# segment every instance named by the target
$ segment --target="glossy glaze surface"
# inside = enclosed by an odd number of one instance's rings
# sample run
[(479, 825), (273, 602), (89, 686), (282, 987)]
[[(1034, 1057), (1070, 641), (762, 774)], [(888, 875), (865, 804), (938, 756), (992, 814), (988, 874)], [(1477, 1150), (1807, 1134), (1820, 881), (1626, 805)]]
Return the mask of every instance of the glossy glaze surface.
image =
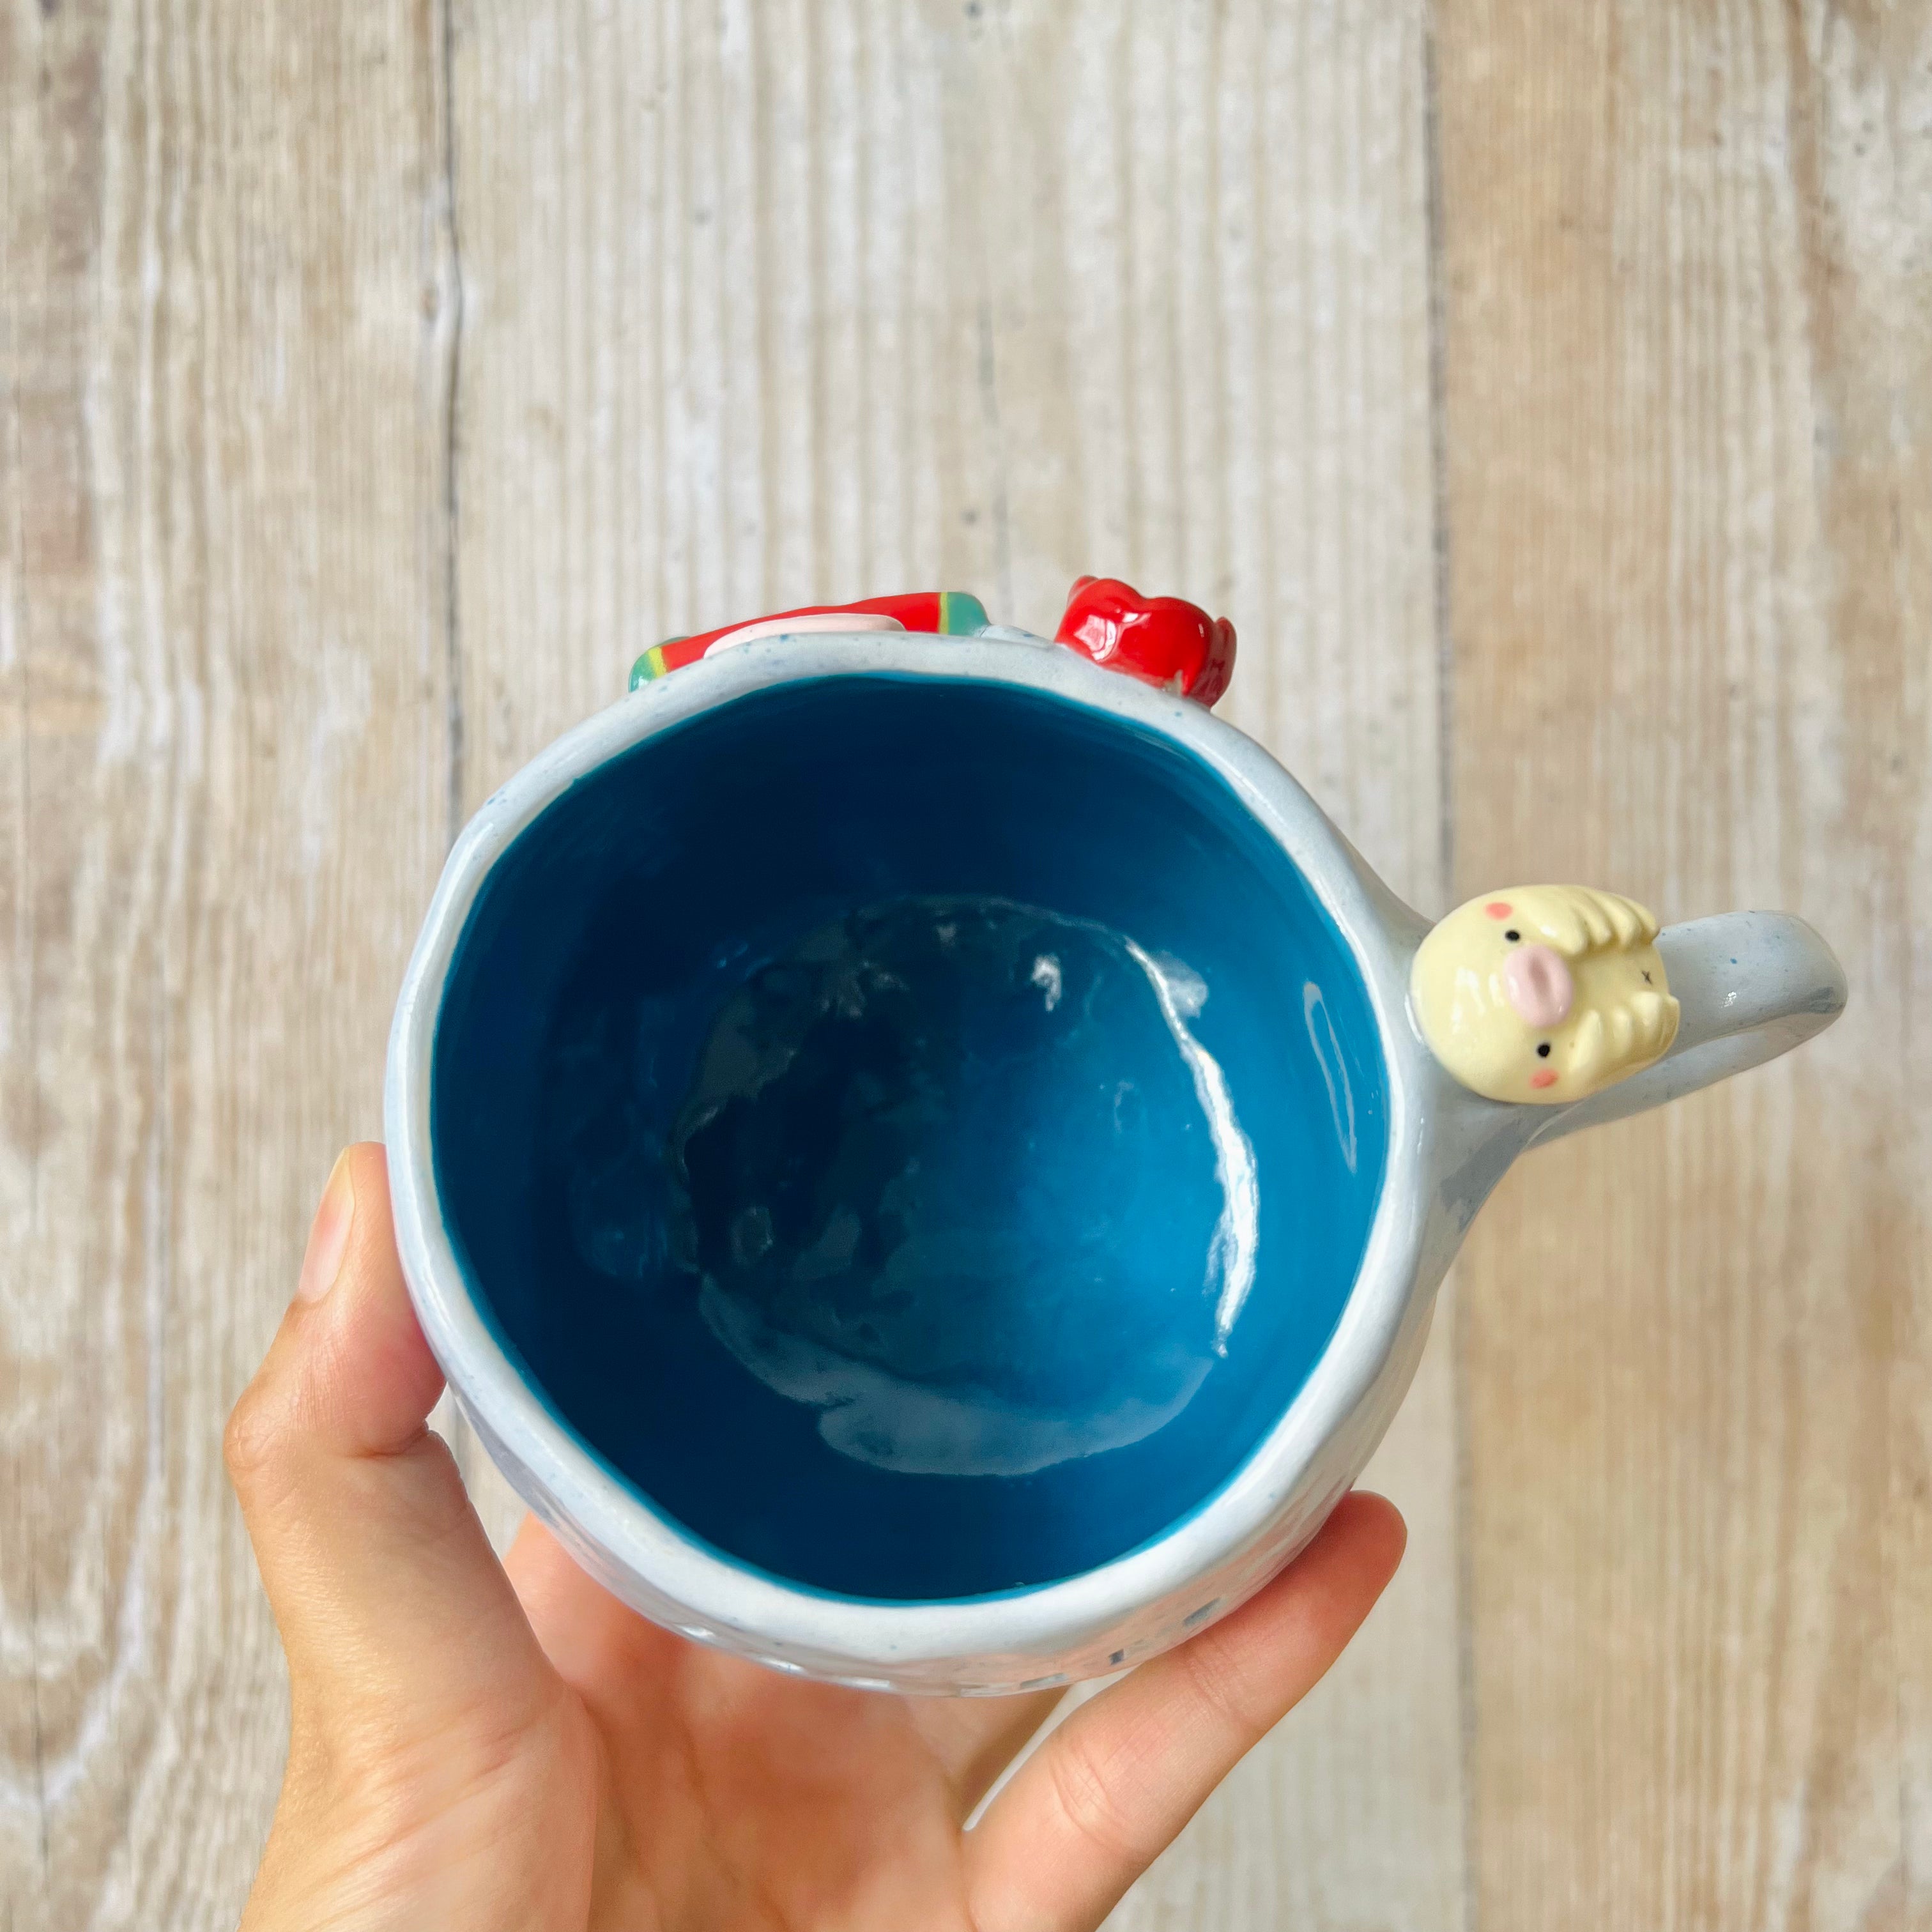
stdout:
[(1146, 596), (1121, 580), (1084, 576), (1076, 580), (1054, 637), (1104, 668), (1177, 692), (1211, 707), (1225, 694), (1233, 675), (1238, 641), (1233, 625), (1184, 600), (1171, 596)]
[(965, 1596), (1036, 1584), (1092, 1568), (1154, 1538), (1222, 1484), (1287, 1406), (1340, 1317), (1374, 1211), (1384, 1160), (1383, 1077), (1369, 1008), (1341, 938), (1291, 865), (1214, 771), (1168, 742), (1012, 687), (883, 676), (822, 680), (759, 692), (693, 718), (580, 779), (510, 846), (470, 914), (436, 1028), (432, 1097), (438, 1179), (458, 1254), (494, 1324), (567, 1425), (656, 1507), (718, 1551), (815, 1588), (898, 1600)]

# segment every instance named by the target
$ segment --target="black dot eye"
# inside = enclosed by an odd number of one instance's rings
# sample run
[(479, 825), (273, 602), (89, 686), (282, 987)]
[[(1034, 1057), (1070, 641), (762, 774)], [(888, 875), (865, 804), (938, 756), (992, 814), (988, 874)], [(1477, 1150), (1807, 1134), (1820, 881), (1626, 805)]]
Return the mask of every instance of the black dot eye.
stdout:
[(1506, 931), (1504, 935), (1506, 940), (1513, 942), (1519, 942), (1522, 936), (1519, 929), (1511, 928)]
[(1538, 1058), (1548, 1058), (1552, 1052), (1552, 1046), (1550, 1042), (1546, 1041), (1539, 1043), (1536, 1049)]

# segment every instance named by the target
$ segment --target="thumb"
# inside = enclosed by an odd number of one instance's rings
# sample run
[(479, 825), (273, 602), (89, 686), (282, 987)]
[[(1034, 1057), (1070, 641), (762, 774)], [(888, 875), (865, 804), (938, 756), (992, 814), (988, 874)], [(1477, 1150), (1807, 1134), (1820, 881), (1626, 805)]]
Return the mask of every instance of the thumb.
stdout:
[(547, 1664), (469, 1500), (448, 1449), (426, 1426), (443, 1381), (408, 1300), (394, 1240), (384, 1150), (365, 1143), (339, 1157), (316, 1217), (296, 1296), (264, 1363), (236, 1406), (226, 1430), (224, 1452), (289, 1660), (297, 1721), (313, 1718), (327, 1728), (362, 1718), (392, 1736), (442, 1725), (485, 1705), (493, 1726), (536, 1718), (554, 1685)]

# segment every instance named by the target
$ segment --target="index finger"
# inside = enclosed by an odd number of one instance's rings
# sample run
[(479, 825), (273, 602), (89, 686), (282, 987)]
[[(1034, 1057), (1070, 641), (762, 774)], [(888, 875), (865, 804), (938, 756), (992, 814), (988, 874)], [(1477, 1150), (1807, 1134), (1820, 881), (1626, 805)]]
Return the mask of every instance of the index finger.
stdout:
[(1021, 1769), (965, 1841), (973, 1924), (988, 1932), (1080, 1932), (1098, 1925), (1131, 1883), (1175, 1837), (1233, 1766), (1315, 1685), (1352, 1638), (1397, 1567), (1406, 1534), (1400, 1515), (1383, 1498), (1360, 1493), (1346, 1498), (1304, 1554), (1247, 1604), (1188, 1642), (1148, 1663), (1073, 1714)]

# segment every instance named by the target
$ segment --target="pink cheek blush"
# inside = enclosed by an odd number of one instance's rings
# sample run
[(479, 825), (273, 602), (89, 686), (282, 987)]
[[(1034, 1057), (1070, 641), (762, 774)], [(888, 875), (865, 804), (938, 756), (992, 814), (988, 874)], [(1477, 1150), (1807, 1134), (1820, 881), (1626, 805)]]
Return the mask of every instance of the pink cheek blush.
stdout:
[(1498, 901), (1487, 903), (1484, 908), (1486, 915), (1494, 920), (1500, 920), (1510, 916), (1512, 908), (1508, 902)]
[(1529, 1083), (1533, 1088), (1545, 1088), (1555, 1084), (1558, 1078), (1557, 1072), (1545, 1069), (1537, 1071), (1530, 1076)]

